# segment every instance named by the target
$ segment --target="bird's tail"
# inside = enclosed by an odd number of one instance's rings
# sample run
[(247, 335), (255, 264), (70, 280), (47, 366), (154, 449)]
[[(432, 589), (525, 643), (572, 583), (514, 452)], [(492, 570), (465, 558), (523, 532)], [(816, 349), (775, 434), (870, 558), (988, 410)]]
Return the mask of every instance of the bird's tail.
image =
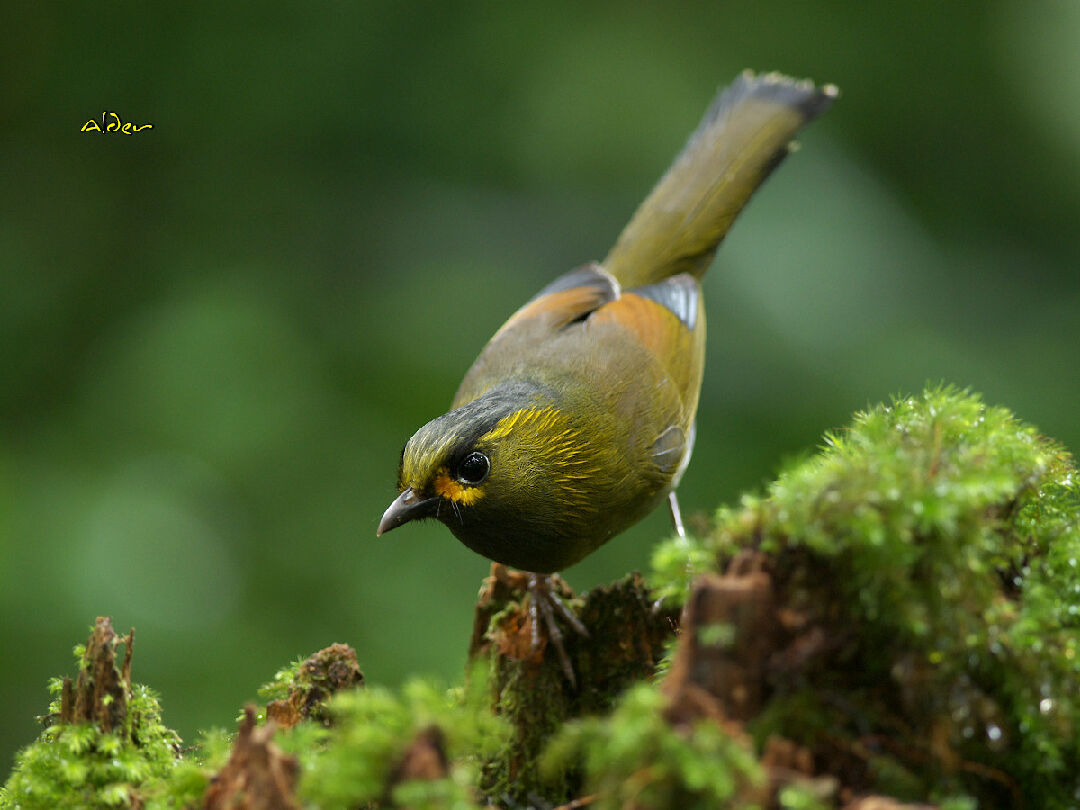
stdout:
[(718, 245), (754, 191), (790, 151), (793, 137), (801, 127), (828, 109), (839, 93), (834, 85), (815, 87), (810, 81), (796, 81), (776, 73), (756, 76), (748, 70), (717, 96), (681, 153), (637, 210), (602, 264), (626, 289), (655, 282), (685, 271), (699, 277), (706, 271)]

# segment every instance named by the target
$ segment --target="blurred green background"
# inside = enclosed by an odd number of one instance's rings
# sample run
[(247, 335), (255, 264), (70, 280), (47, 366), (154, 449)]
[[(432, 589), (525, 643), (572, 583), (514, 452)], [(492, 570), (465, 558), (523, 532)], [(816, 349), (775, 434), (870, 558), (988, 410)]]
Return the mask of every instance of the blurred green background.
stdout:
[[(199, 727), (231, 724), (239, 706), (281, 665), (338, 640), (354, 644), (369, 680), (393, 685), (415, 672), (458, 678), (470, 632), (474, 596), (489, 566), (437, 525), (409, 527), (376, 541), (377, 520), (392, 496), (399, 448), (417, 426), (445, 410), (463, 372), (505, 316), (556, 274), (604, 254), (622, 225), (680, 147), (717, 89), (747, 66), (837, 83), (843, 95), (739, 219), (708, 278), (709, 352), (696, 455), (681, 491), (684, 513), (704, 513), (767, 481), (785, 459), (808, 451), (859, 407), (942, 380), (977, 389), (1074, 449), (1080, 448), (1078, 344), (1080, 325), (1080, 6), (1074, 0), (908, 4), (688, 2), (665, 7), (610, 2), (145, 4), (25, 4), (1, 26), (0, 171), (0, 778), (15, 749), (35, 736), (49, 676), (74, 673), (70, 650), (99, 614), (137, 629), (134, 676), (162, 692), (167, 721), (190, 741)], [(567, 573), (580, 589), (647, 567), (651, 545), (669, 531), (665, 514), (656, 514)], [(154, 128), (132, 136), (80, 133), (81, 124), (107, 110)]]

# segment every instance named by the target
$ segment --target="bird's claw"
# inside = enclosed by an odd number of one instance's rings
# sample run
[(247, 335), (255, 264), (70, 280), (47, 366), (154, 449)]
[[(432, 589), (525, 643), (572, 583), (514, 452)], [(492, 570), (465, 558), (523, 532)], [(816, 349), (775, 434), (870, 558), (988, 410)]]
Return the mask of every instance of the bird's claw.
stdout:
[(542, 620), (547, 632), (548, 639), (558, 654), (562, 670), (571, 687), (576, 689), (576, 680), (571, 662), (563, 644), (564, 635), (558, 625), (556, 618), (556, 610), (577, 633), (585, 637), (589, 635), (585, 626), (551, 587), (549, 575), (531, 573), (528, 580), (529, 604), (529, 614), (531, 625), (533, 651), (539, 649), (541, 642), (540, 622)]

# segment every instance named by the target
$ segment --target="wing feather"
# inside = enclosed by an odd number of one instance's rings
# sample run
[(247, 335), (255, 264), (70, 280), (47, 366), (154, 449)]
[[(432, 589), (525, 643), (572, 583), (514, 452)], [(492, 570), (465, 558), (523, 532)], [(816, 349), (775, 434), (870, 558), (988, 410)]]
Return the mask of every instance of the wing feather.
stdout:
[(597, 264), (589, 264), (561, 276), (543, 289), (519, 310), (501, 327), (492, 340), (527, 321), (540, 318), (548, 328), (559, 329), (568, 324), (584, 318), (601, 307), (619, 298), (621, 288), (613, 276)]

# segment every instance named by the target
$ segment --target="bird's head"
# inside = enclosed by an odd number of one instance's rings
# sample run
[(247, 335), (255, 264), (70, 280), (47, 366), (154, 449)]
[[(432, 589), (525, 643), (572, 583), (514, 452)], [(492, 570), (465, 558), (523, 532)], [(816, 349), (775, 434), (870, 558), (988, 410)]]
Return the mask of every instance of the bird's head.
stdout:
[[(467, 546), (489, 558), (532, 571), (559, 570), (574, 549), (565, 542), (596, 505), (590, 485), (595, 476), (597, 459), (579, 428), (573, 426), (567, 414), (533, 390), (512, 386), (498, 388), (429, 422), (417, 431), (404, 447), (398, 472), (398, 496), (385, 511), (376, 533), (380, 535), (415, 519), (438, 518)], [(528, 536), (529, 550), (514, 548)]]
[(434, 517), (445, 521), (454, 516), (463, 517), (463, 510), (476, 506), (487, 494), (487, 485), (492, 469), (492, 458), (497, 448), (488, 434), (492, 420), (476, 402), (454, 410), (431, 421), (418, 430), (403, 448), (398, 471), (398, 496), (384, 514), (377, 531), (379, 535), (413, 520)]

